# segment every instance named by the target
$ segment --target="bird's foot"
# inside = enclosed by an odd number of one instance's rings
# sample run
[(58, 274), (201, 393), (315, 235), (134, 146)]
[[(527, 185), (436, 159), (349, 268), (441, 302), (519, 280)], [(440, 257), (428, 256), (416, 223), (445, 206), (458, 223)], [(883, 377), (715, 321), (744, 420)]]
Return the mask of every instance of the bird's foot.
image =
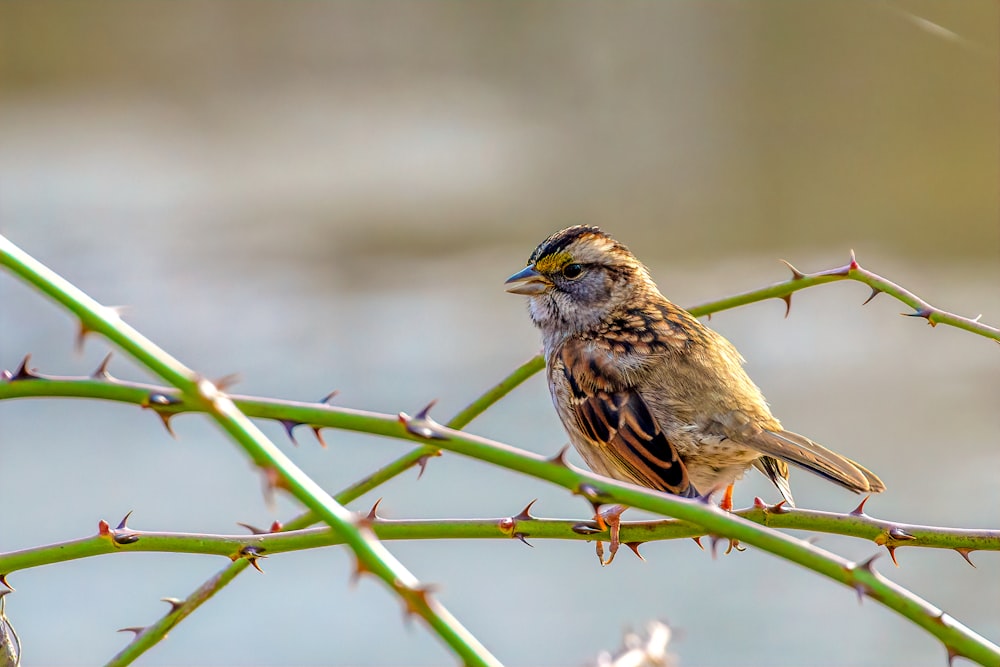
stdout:
[(608, 509), (595, 515), (595, 520), (602, 529), (606, 526), (610, 533), (609, 550), (609, 556), (605, 561), (604, 554), (605, 554), (603, 542), (597, 540), (596, 547), (596, 553), (603, 567), (611, 564), (620, 546), (620, 530), (621, 516), (628, 508), (622, 505), (614, 505)]

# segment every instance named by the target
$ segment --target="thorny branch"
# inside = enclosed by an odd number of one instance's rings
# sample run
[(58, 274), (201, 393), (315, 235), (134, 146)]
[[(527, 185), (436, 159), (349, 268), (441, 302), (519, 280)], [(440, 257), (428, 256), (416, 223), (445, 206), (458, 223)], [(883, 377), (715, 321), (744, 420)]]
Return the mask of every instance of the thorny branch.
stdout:
[[(101, 555), (134, 552), (184, 553), (221, 556), (234, 560), (278, 554), (343, 544), (343, 539), (329, 527), (296, 528), (294, 522), (262, 529), (247, 526), (251, 534), (235, 535), (142, 531), (128, 527), (124, 521), (113, 529), (104, 521), (93, 536), (0, 554), (0, 571), (7, 575), (23, 569)], [(878, 519), (857, 510), (844, 514), (765, 504), (758, 499), (753, 506), (731, 512), (754, 523), (775, 528), (807, 530), (860, 538), (888, 548), (895, 563), (894, 551), (901, 547), (920, 547), (955, 550), (972, 565), (969, 553), (979, 550), (1000, 552), (1000, 530), (955, 529), (902, 523)], [(607, 530), (598, 529), (592, 521), (536, 517), (526, 508), (516, 515), (484, 519), (385, 519), (376, 513), (377, 506), (364, 516), (373, 533), (381, 540), (496, 539), (544, 540), (548, 539), (589, 541), (610, 539)], [(643, 543), (673, 539), (711, 537), (702, 527), (686, 521), (665, 519), (644, 521), (622, 521), (621, 540), (635, 550)]]
[[(102, 307), (40, 265), (0, 236), (0, 262), (81, 317), (81, 338), (93, 330), (104, 334), (179, 389), (127, 386), (110, 378), (105, 367), (93, 380), (51, 378), (41, 383), (26, 361), (17, 373), (5, 372), (0, 388), (46, 385), (46, 391), (23, 393), (19, 395), (73, 395), (74, 388), (89, 382), (86, 396), (135, 403), (134, 391), (143, 392), (142, 406), (155, 410), (169, 430), (171, 418), (180, 411), (204, 411), (220, 421), (234, 439), (245, 444), (256, 461), (265, 467), (275, 462), (275, 451), (258, 445), (256, 433), (241, 411), (264, 418), (280, 419), (291, 435), (295, 425), (310, 424), (319, 438), (324, 425), (417, 440), (427, 439), (426, 449), (432, 453), (438, 446), (559, 484), (584, 497), (595, 506), (614, 501), (689, 520), (688, 527), (705, 526), (701, 531), (745, 541), (841, 582), (899, 612), (943, 641), (950, 659), (961, 654), (984, 664), (1000, 663), (1000, 649), (947, 617), (944, 613), (881, 577), (872, 569), (873, 558), (863, 563), (850, 563), (803, 542), (741, 520), (738, 516), (721, 513), (713, 506), (643, 491), (570, 468), (558, 457), (551, 462), (494, 442), (442, 427), (429, 418), (426, 409), (412, 418), (402, 413), (391, 428), (386, 416), (347, 410), (323, 413), (327, 405), (306, 404), (240, 397), (244, 405), (235, 404), (222, 386), (205, 383), (122, 322), (118, 314)], [(848, 266), (806, 275), (788, 264), (794, 276), (788, 281), (690, 309), (697, 316), (768, 298), (782, 298), (790, 308), (791, 294), (801, 288), (849, 278), (870, 285), (873, 297), (885, 291), (915, 310), (907, 315), (925, 318), (932, 326), (942, 322), (1000, 341), (1000, 330), (938, 309), (897, 285), (859, 267), (853, 255)], [(921, 538), (898, 524), (874, 525), (874, 520), (857, 524), (857, 530), (885, 529), (870, 539), (892, 550)], [(328, 516), (333, 506), (320, 503), (316, 508), (324, 519), (344, 530), (350, 543), (353, 525), (372, 531), (390, 525), (373, 514), (362, 520)], [(524, 541), (530, 528), (543, 532), (543, 523), (525, 512), (497, 523), (496, 528)], [(126, 549), (143, 537), (122, 522), (115, 530), (103, 524), (98, 536)], [(315, 497), (308, 481), (280, 460), (278, 480), (288, 483), (309, 504)], [(402, 592), (414, 612), (429, 606), (429, 588), (412, 587)], [(744, 512), (803, 519), (804, 510), (783, 511), (780, 505), (768, 508), (761, 504)], [(253, 565), (265, 553), (253, 545), (242, 547), (236, 557)], [(542, 366), (537, 358), (522, 366), (519, 379), (507, 382), (507, 391)], [(453, 644), (454, 649), (471, 662), (491, 661), (493, 656), (473, 650), (471, 657)], [(597, 529), (577, 523), (571, 529), (594, 538)], [(0, 392), (0, 398), (19, 397), (17, 392)], [(171, 600), (172, 615), (182, 603)], [(95, 391), (98, 386), (115, 388), (110, 392)], [(971, 548), (958, 547), (966, 559)], [(368, 570), (359, 559), (359, 572)], [(863, 516), (861, 506), (852, 516)]]

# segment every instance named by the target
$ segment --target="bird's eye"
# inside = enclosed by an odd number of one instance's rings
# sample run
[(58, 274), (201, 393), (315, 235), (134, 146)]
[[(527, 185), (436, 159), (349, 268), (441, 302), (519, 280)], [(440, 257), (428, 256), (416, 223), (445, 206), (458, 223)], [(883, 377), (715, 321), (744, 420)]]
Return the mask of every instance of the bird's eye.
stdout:
[(584, 272), (583, 265), (576, 263), (572, 263), (567, 265), (563, 268), (562, 273), (565, 278), (572, 279), (578, 278)]

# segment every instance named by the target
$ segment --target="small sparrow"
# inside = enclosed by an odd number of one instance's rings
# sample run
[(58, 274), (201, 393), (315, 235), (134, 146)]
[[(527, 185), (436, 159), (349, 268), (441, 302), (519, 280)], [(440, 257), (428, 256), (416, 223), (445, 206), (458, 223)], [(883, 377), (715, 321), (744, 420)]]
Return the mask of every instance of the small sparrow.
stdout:
[(798, 434), (786, 430), (771, 413), (762, 394), (742, 368), (743, 359), (731, 343), (661, 295), (645, 266), (624, 246), (594, 226), (575, 226), (555, 233), (536, 247), (525, 268), (506, 280), (507, 292), (528, 296), (530, 317), (542, 333), (549, 389), (557, 411), (573, 445), (596, 473), (684, 497), (694, 497), (728, 487), (725, 501), (731, 509), (731, 486), (753, 464), (773, 481), (788, 504), (795, 505), (788, 482), (788, 464), (794, 464), (855, 492), (878, 493), (886, 488), (879, 478), (862, 466)]

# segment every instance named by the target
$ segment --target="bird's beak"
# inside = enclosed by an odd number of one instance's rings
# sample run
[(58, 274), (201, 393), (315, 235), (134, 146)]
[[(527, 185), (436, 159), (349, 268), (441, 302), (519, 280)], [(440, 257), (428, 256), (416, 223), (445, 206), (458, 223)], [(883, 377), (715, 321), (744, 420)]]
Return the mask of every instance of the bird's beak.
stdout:
[(515, 294), (532, 296), (541, 294), (552, 288), (552, 283), (540, 273), (535, 270), (533, 266), (529, 266), (524, 269), (516, 273), (505, 281), (506, 291)]

